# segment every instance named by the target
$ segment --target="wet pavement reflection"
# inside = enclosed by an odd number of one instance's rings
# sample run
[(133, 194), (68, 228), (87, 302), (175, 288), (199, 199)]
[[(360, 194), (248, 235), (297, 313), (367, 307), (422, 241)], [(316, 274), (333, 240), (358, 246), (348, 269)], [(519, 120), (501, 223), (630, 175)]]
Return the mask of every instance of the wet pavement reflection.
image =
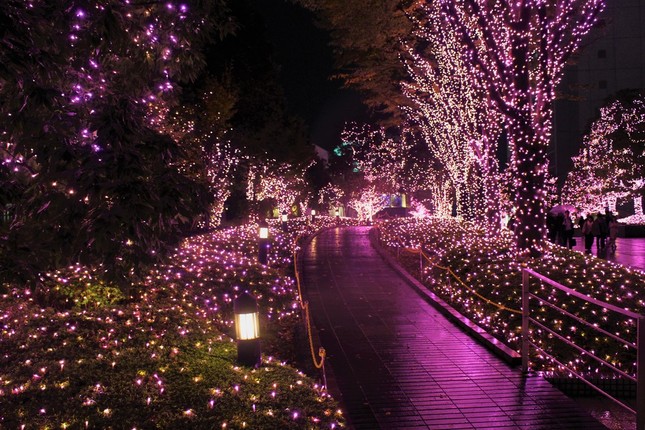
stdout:
[(424, 300), (386, 264), (371, 246), (368, 235), (369, 226), (328, 230), (315, 237), (306, 250), (302, 261), (304, 294), (310, 304), (313, 321), (319, 332), (321, 342), (327, 351), (329, 373), (339, 391), (336, 395), (343, 405), (351, 427), (357, 429), (605, 429), (602, 425), (580, 410), (576, 404), (540, 377), (534, 376), (524, 377), (518, 368), (512, 368), (464, 333)]
[[(619, 238), (616, 239), (616, 250), (613, 252), (607, 248), (601, 249), (597, 249), (595, 242), (591, 251), (594, 256), (627, 266), (638, 270), (645, 271), (645, 238)], [(577, 237), (574, 249), (584, 253), (584, 237)]]

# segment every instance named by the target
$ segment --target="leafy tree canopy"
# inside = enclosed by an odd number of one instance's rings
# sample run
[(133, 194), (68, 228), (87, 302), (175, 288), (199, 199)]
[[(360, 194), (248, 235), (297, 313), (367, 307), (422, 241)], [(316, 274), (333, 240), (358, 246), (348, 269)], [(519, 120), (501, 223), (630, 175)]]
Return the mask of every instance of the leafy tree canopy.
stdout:
[(338, 73), (336, 77), (342, 79), (346, 86), (357, 89), (364, 94), (364, 101), (373, 112), (378, 115), (385, 126), (398, 124), (402, 116), (399, 107), (408, 103), (400, 91), (399, 84), (405, 77), (405, 70), (399, 58), (401, 51), (401, 41), (407, 38), (412, 30), (412, 24), (406, 15), (414, 2), (410, 0), (376, 0), (356, 1), (334, 0), (294, 0), (298, 3), (315, 12), (319, 20), (319, 25), (330, 32), (332, 46), (334, 51)]

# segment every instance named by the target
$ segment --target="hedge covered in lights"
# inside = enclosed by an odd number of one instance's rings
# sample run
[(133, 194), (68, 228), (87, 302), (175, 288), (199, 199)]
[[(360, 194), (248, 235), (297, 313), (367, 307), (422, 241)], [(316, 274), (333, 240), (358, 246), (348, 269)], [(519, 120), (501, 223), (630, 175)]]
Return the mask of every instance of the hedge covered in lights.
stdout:
[[(0, 298), (0, 428), (145, 428), (343, 428), (344, 419), (335, 401), (314, 381), (271, 353), (288, 353), (293, 344), (287, 336), (291, 327), (298, 323), (297, 294), (293, 280), (285, 270), (297, 236), (311, 227), (304, 221), (290, 221), (290, 230), (284, 233), (272, 227), (272, 250), (268, 267), (256, 263), (257, 227), (252, 225), (223, 230), (188, 239), (165, 264), (157, 266), (148, 276), (143, 285), (133, 285), (131, 297), (99, 280), (91, 270), (78, 266), (42, 275), (52, 307), (42, 307), (32, 292), (15, 287)], [(236, 345), (231, 338), (233, 331), (233, 298), (245, 288), (258, 298), (263, 320), (263, 364), (255, 370), (236, 365)]]
[[(421, 281), (431, 290), (498, 339), (519, 352), (521, 337), (521, 267), (527, 267), (568, 287), (594, 298), (633, 312), (645, 314), (645, 293), (637, 288), (645, 283), (645, 273), (590, 256), (549, 244), (542, 258), (531, 258), (518, 252), (509, 233), (504, 231), (495, 236), (487, 235), (480, 227), (453, 219), (425, 218), (388, 220), (379, 225), (381, 242), (394, 253), (413, 275), (419, 277), (419, 255), (405, 250), (417, 250), (421, 247), (431, 261), (425, 261)], [(532, 316), (565, 338), (578, 344), (629, 374), (635, 374), (635, 352), (606, 336), (595, 333), (570, 317), (551, 311), (547, 306), (531, 301)], [(631, 342), (635, 342), (636, 321), (584, 303), (533, 279), (530, 290), (541, 297), (548, 298), (570, 313), (581, 318)], [(542, 348), (588, 378), (615, 377), (606, 368), (538, 328), (533, 328), (534, 341)], [(561, 371), (560, 367), (537, 352), (531, 358), (537, 368), (551, 374)], [(456, 277), (447, 272), (447, 267), (453, 271)]]

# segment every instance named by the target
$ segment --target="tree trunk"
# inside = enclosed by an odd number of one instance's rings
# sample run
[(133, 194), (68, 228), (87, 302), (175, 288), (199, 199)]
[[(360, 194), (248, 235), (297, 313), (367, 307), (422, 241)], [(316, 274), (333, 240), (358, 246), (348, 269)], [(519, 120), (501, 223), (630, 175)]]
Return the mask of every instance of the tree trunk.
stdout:
[(544, 191), (548, 161), (546, 151), (546, 146), (534, 131), (530, 118), (523, 118), (519, 121), (514, 121), (509, 130), (514, 142), (516, 154), (515, 160), (517, 173), (516, 182), (517, 187), (516, 204), (518, 211), (517, 215), (518, 225), (516, 229), (516, 244), (522, 250), (528, 250), (532, 256), (541, 256), (545, 230)]
[(617, 201), (617, 196), (613, 194), (607, 197), (607, 202), (606, 206), (609, 210), (612, 213), (616, 213)]
[(633, 197), (634, 205), (634, 212), (636, 216), (640, 216), (641, 217), (644, 215), (643, 210), (643, 199), (641, 195), (637, 195)]
[(463, 183), (456, 183), (455, 188), (456, 200), (457, 216), (470, 221), (474, 219), (474, 210), (472, 197), (468, 189), (467, 184)]

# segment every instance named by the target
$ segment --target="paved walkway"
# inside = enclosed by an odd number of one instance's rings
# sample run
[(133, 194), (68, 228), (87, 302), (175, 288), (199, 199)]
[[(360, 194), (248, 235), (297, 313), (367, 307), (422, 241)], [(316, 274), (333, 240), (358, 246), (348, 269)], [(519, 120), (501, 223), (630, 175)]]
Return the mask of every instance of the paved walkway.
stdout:
[(519, 369), (510, 367), (460, 330), (420, 297), (399, 275), (387, 265), (370, 245), (368, 236), (369, 226), (328, 230), (315, 237), (305, 251), (303, 266), (304, 295), (310, 302), (312, 317), (328, 355), (327, 365), (340, 392), (336, 394), (342, 403), (351, 427), (355, 429), (549, 429), (605, 429), (597, 421), (579, 410), (576, 404), (538, 376), (524, 377)]
[[(645, 238), (617, 238), (616, 243), (616, 251), (613, 253), (606, 250), (598, 250), (594, 242), (592, 249), (592, 254), (600, 258), (625, 265), (638, 270), (645, 271)], [(576, 245), (575, 249), (584, 253), (584, 237), (576, 237)]]

